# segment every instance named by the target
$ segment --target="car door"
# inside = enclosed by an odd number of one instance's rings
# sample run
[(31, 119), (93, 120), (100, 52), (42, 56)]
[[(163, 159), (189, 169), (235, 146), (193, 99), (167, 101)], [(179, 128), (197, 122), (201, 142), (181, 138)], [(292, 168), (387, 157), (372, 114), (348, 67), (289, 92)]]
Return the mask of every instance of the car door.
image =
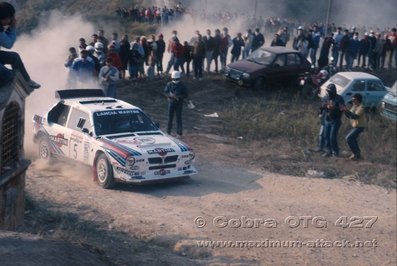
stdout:
[(70, 158), (81, 162), (88, 162), (89, 158), (90, 141), (91, 137), (88, 132), (91, 130), (91, 124), (90, 119), (88, 113), (85, 112), (74, 107), (71, 111), (70, 118), (67, 126), (70, 131), (70, 135), (69, 156)]
[(293, 78), (297, 78), (299, 75), (299, 74), (304, 72), (304, 67), (301, 58), (298, 54), (294, 53), (290, 53), (286, 54), (286, 66), (284, 71), (285, 77)]
[(345, 101), (345, 103), (350, 104), (351, 104), (351, 100), (353, 95), (357, 93), (360, 93), (364, 98), (364, 94), (366, 86), (366, 81), (363, 79), (355, 79), (357, 80), (353, 80), (352, 84), (346, 88), (342, 95)]
[(268, 76), (272, 79), (281, 79), (285, 77), (286, 63), (286, 55), (284, 54), (278, 54), (275, 59), (272, 65), (272, 66), (269, 70), (269, 74)]
[(363, 96), (363, 100), (364, 106), (369, 107), (376, 107), (377, 105), (383, 98), (386, 95), (387, 91), (381, 81), (377, 80), (369, 80), (368, 79), (365, 93)]
[(53, 151), (56, 155), (61, 156), (68, 157), (69, 153), (69, 132), (67, 128), (66, 129), (66, 124), (68, 120), (70, 112), (70, 106), (63, 103), (59, 102), (48, 112), (47, 117), (47, 125), (45, 128), (47, 132), (46, 133), (49, 139)]

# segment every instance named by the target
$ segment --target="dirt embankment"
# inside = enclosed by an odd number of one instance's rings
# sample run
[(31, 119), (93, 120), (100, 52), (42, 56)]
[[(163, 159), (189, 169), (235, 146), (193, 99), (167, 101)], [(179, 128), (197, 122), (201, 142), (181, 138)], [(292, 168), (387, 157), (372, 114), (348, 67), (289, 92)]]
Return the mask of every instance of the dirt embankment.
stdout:
[[(225, 125), (221, 118), (203, 116), (217, 112), (225, 102), (233, 99), (236, 94), (220, 81), (215, 81), (209, 86), (205, 81), (193, 88), (192, 94), (197, 108), (184, 112), (186, 135), (184, 140), (196, 149), (199, 174), (184, 182), (147, 186), (118, 185), (114, 190), (103, 190), (92, 181), (92, 174), (89, 168), (61, 163), (56, 164), (49, 168), (34, 160), (29, 170), (26, 185), (28, 199), (24, 234), (0, 233), (0, 265), (14, 265), (18, 263), (30, 265), (228, 265), (311, 264), (344, 265), (396, 265), (396, 191), (357, 182), (353, 179), (336, 179), (300, 177), (271, 173), (253, 158), (254, 152), (249, 145), (236, 145), (236, 139), (228, 138)], [(163, 82), (158, 80), (151, 88), (138, 84), (120, 89), (121, 96), (141, 107), (164, 126), (166, 119), (166, 103), (161, 94)], [(272, 158), (279, 166), (292, 167), (287, 157), (281, 154)], [(338, 160), (333, 162), (343, 165), (344, 161)]]

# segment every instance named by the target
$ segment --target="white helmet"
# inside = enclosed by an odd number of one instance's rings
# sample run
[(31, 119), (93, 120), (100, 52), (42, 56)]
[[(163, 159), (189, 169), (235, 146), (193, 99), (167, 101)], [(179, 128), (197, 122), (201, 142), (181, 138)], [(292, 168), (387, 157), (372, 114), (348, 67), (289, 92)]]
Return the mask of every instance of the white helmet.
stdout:
[(174, 80), (179, 80), (181, 77), (181, 73), (178, 71), (173, 71), (171, 75), (171, 78)]
[(99, 42), (96, 42), (94, 45), (96, 51), (99, 50), (103, 50), (104, 46), (103, 43)]
[(95, 50), (94, 46), (90, 45), (89, 44), (86, 48), (87, 51), (91, 52), (95, 51)]
[(328, 71), (326, 70), (320, 70), (320, 78), (322, 79), (326, 79), (328, 76)]

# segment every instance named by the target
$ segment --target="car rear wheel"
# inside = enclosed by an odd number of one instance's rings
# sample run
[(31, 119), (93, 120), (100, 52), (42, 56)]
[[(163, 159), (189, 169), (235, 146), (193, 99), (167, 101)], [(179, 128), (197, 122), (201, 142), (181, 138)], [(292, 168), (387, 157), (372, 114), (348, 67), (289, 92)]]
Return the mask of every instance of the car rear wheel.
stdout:
[(115, 182), (113, 176), (113, 170), (111, 165), (105, 154), (103, 154), (103, 153), (99, 155), (95, 165), (96, 175), (98, 181), (101, 186), (106, 189), (111, 188), (115, 185)]
[(262, 77), (258, 77), (255, 81), (253, 85), (253, 87), (256, 91), (257, 90), (263, 89), (265, 83), (265, 79)]
[(51, 152), (50, 144), (48, 140), (44, 138), (41, 138), (39, 142), (39, 146), (38, 151), (39, 158), (48, 163), (51, 163), (53, 160), (53, 156)]

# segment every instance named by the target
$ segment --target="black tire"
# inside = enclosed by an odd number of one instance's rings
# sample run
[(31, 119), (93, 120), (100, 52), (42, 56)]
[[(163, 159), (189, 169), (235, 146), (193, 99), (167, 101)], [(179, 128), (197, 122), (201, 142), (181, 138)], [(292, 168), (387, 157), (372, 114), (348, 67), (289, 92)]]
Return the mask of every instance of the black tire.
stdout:
[(109, 161), (106, 156), (102, 152), (98, 157), (95, 164), (95, 169), (96, 177), (99, 183), (103, 188), (108, 189), (114, 187), (115, 183), (113, 176), (113, 169)]
[(312, 85), (306, 84), (305, 84), (302, 89), (302, 94), (304, 99), (310, 100), (314, 100), (316, 98), (317, 94), (315, 89)]
[(51, 148), (50, 144), (48, 140), (44, 138), (41, 138), (39, 141), (38, 154), (39, 158), (49, 164), (53, 162), (53, 156), (51, 152)]
[(256, 90), (264, 89), (263, 88), (265, 84), (265, 79), (262, 77), (258, 77), (254, 82), (253, 87)]

